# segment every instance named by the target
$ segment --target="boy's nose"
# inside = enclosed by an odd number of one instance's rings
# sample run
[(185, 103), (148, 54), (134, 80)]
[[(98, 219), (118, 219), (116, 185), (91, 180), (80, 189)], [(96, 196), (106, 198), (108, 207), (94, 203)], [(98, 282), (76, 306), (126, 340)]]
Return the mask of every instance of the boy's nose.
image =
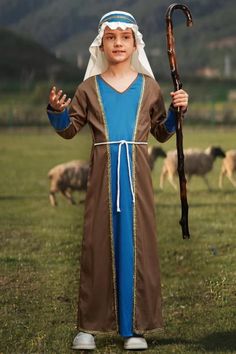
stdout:
[(120, 38), (116, 38), (115, 41), (115, 46), (121, 46), (122, 44), (122, 42)]

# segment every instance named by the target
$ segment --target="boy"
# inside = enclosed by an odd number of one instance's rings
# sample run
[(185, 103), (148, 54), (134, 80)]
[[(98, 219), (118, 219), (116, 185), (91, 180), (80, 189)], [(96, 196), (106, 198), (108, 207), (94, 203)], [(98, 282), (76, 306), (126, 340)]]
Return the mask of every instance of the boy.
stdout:
[(153, 74), (144, 50), (144, 44), (135, 19), (130, 13), (119, 11), (112, 11), (102, 17), (99, 24), (99, 33), (90, 47), (91, 55), (83, 82), (78, 87), (69, 109), (70, 100), (54, 87), (50, 92), (48, 114), (51, 123), (59, 135), (67, 139), (72, 138), (87, 122), (90, 126), (93, 138), (88, 185), (85, 207), (84, 224), (81, 258), (78, 316), (78, 333), (73, 342), (73, 349), (96, 349), (94, 335), (100, 332), (119, 333), (124, 339), (124, 349), (147, 349), (147, 343), (143, 334), (151, 330), (156, 330), (162, 327), (159, 261), (157, 251), (154, 202), (150, 170), (148, 162), (147, 141), (150, 131), (159, 142), (166, 142), (175, 132), (174, 108), (180, 106), (183, 110), (187, 110), (188, 96), (182, 89), (172, 94), (172, 105), (166, 115), (162, 94)]

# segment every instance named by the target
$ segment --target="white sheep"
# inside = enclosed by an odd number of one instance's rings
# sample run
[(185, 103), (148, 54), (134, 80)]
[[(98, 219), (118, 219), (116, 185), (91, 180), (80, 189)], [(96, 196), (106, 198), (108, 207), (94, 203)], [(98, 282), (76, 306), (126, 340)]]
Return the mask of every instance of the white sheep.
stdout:
[(233, 176), (234, 172), (236, 172), (236, 150), (230, 150), (226, 152), (226, 156), (223, 160), (220, 174), (219, 179), (219, 187), (222, 188), (223, 186), (223, 178), (226, 174), (227, 177), (234, 187), (236, 187), (236, 181)]
[(50, 190), (49, 199), (52, 206), (56, 206), (57, 204), (55, 194), (60, 191), (69, 201), (72, 204), (76, 204), (76, 203), (72, 196), (72, 191), (78, 190), (79, 191), (86, 191), (87, 187), (88, 176), (89, 170), (89, 163), (84, 161), (79, 160), (76, 160), (60, 164), (54, 167), (48, 172), (48, 176), (50, 180)]
[(153, 170), (155, 162), (158, 157), (165, 157), (167, 156), (165, 152), (161, 147), (155, 146), (150, 146), (149, 148), (148, 146), (149, 163), (151, 170)]
[[(207, 185), (208, 189), (210, 188), (206, 175), (208, 173), (212, 170), (214, 161), (218, 157), (225, 158), (225, 153), (220, 147), (216, 147), (212, 146), (214, 147), (209, 147), (205, 150), (194, 148), (184, 150), (184, 154), (185, 158), (184, 160), (185, 174), (188, 181), (189, 181), (193, 175), (201, 176)], [(166, 177), (175, 190), (177, 190), (177, 187), (174, 178), (177, 174), (177, 151), (175, 150), (173, 151), (169, 151), (165, 160), (163, 166), (160, 178), (160, 188), (163, 189), (164, 181)]]

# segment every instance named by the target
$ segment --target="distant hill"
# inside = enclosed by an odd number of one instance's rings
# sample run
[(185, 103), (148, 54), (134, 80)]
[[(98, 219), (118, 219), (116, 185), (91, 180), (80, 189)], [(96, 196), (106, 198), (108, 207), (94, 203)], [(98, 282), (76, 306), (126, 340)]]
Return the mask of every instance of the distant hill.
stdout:
[(0, 59), (0, 71), (1, 79), (26, 81), (52, 79), (58, 78), (66, 76), (71, 76), (78, 72), (77, 68), (61, 60), (57, 59), (53, 53), (49, 52), (46, 48), (30, 39), (22, 37), (6, 29), (0, 29), (0, 50), (1, 54)]
[[(167, 7), (170, 3), (165, 0), (154, 1), (150, 0), (102, 0), (98, 2), (91, 0), (50, 0), (0, 0), (0, 25), (9, 28), (18, 33), (32, 38), (59, 56), (67, 58), (76, 64), (78, 53), (86, 65), (88, 57), (88, 47), (96, 33), (98, 21), (105, 12), (117, 9), (131, 12), (136, 17), (145, 40), (147, 53), (155, 71), (162, 72), (168, 75), (168, 68), (165, 39), (165, 14)], [(178, 59), (180, 66), (184, 65), (185, 75), (190, 75), (207, 67), (220, 76), (236, 75), (236, 48), (235, 44), (236, 34), (235, 18), (236, 8), (236, 2), (232, 0), (186, 0), (185, 4), (190, 6), (194, 21), (194, 26), (190, 29), (186, 28), (185, 19), (182, 13), (176, 13), (174, 20)], [(220, 47), (217, 43), (221, 43)]]

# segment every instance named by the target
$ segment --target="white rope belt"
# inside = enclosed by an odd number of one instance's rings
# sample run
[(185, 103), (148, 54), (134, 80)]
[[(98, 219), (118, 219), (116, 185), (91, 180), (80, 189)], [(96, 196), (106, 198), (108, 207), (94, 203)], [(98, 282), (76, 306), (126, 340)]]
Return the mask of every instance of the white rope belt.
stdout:
[(132, 180), (131, 175), (131, 169), (130, 162), (128, 145), (131, 144), (139, 145), (144, 144), (142, 145), (147, 145), (147, 142), (129, 141), (123, 140), (119, 140), (121, 141), (109, 141), (105, 142), (95, 143), (94, 146), (110, 144), (119, 144), (118, 150), (118, 154), (117, 173), (117, 212), (120, 212), (120, 167), (121, 153), (121, 149), (122, 145), (125, 145), (126, 147), (127, 162), (129, 177), (130, 187), (132, 195), (132, 200), (134, 204), (135, 202), (135, 198)]

